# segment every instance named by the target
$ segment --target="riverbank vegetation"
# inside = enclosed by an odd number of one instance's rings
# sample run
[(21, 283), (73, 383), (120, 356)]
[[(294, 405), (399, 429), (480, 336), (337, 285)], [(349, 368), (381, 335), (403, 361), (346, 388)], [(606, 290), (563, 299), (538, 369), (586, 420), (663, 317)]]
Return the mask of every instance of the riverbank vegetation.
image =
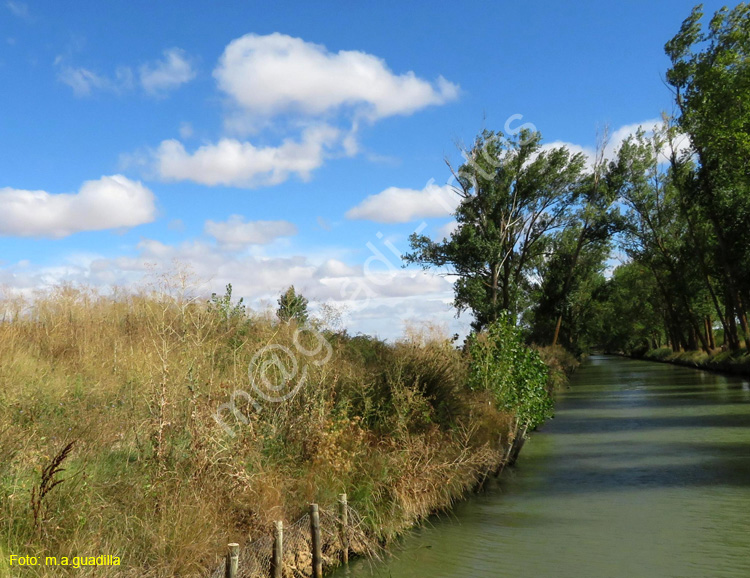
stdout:
[(657, 349), (650, 350), (637, 357), (644, 359), (669, 363), (723, 373), (750, 376), (750, 354), (743, 352), (719, 351), (709, 354), (702, 351), (686, 351), (674, 352), (669, 346)]
[[(483, 336), (483, 367), (472, 365), (470, 356), (436, 331), (413, 331), (395, 344), (326, 329), (321, 323), (301, 324), (294, 318), (306, 315), (301, 299), (282, 298), (281, 315), (295, 302), (295, 313), (282, 322), (276, 315), (253, 313), (227, 295), (208, 300), (193, 298), (181, 283), (165, 282), (142, 293), (105, 295), (81, 288), (61, 287), (31, 302), (4, 301), (5, 322), (0, 325), (0, 508), (0, 550), (5, 561), (11, 553), (40, 556), (82, 556), (108, 554), (121, 558), (121, 566), (96, 569), (96, 575), (172, 576), (201, 575), (213, 568), (227, 541), (270, 535), (273, 520), (296, 521), (312, 500), (330, 508), (339, 492), (348, 492), (350, 504), (362, 517), (366, 533), (375, 541), (385, 542), (431, 512), (445, 508), (501, 466), (517, 428), (535, 425), (549, 410), (547, 375), (536, 353), (504, 367), (507, 380), (502, 388), (484, 375), (495, 371), (503, 336)], [(40, 565), (23, 575), (61, 576), (66, 570)], [(516, 329), (507, 325), (504, 336), (520, 346)], [(540, 408), (529, 406), (524, 393), (532, 393)]]

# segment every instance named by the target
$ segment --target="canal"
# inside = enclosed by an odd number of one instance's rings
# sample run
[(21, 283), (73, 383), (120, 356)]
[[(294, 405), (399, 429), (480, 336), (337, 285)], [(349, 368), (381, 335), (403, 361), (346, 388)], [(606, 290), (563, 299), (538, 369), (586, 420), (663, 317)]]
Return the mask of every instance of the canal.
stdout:
[(747, 578), (750, 574), (750, 381), (740, 378), (723, 376), (687, 368), (614, 357), (592, 356), (573, 377), (569, 389), (560, 395), (555, 418), (534, 433), (524, 448), (516, 468), (507, 471), (488, 490), (457, 505), (453, 511), (433, 518), (405, 537), (382, 563), (360, 560), (335, 576), (404, 578), (408, 577), (651, 578)]

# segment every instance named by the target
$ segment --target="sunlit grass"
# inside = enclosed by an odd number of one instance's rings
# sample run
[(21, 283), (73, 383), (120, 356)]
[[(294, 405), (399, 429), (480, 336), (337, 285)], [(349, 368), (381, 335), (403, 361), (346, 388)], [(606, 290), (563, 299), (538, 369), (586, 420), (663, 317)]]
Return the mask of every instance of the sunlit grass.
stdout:
[[(295, 324), (280, 324), (264, 313), (227, 317), (205, 303), (174, 290), (102, 296), (87, 288), (60, 287), (28, 304), (15, 299), (0, 304), (6, 319), (0, 326), (0, 539), (0, 573), (9, 553), (57, 556), (118, 555), (122, 568), (100, 568), (96, 576), (114, 576), (127, 570), (139, 576), (200, 575), (215, 565), (227, 542), (268, 534), (275, 519), (297, 520), (311, 500), (332, 506), (338, 493), (347, 492), (374, 537), (385, 541), (431, 512), (448, 506), (499, 464), (510, 421), (481, 396), (465, 390), (466, 360), (444, 336), (413, 331), (401, 342), (389, 345), (374, 339), (327, 332), (332, 357), (319, 365), (306, 358), (307, 382), (294, 398), (279, 404), (263, 403), (260, 411), (237, 402), (249, 422), (232, 424), (232, 437), (214, 419), (215, 410), (237, 390), (250, 390), (248, 368), (256, 352), (273, 343), (295, 350)], [(41, 500), (36, 524), (31, 499), (45, 468), (70, 441), (76, 442), (53, 479), (60, 480)], [(24, 575), (58, 576), (62, 570), (37, 567)], [(313, 350), (314, 338), (302, 335), (306, 349)]]

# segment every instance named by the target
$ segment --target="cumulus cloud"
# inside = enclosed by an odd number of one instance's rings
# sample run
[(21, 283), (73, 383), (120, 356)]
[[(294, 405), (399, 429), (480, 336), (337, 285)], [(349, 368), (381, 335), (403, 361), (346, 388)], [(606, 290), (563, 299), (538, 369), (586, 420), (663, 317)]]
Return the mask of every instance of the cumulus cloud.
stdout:
[(437, 232), (437, 236), (439, 240), (446, 238), (450, 238), (452, 233), (458, 228), (458, 223), (454, 220), (449, 222), (438, 228)]
[(444, 322), (451, 326), (451, 332), (468, 329), (469, 316), (456, 320), (450, 306), (453, 296), (450, 283), (444, 278), (425, 272), (401, 268), (401, 260), (376, 241), (369, 250), (378, 263), (349, 263), (327, 256), (340, 250), (332, 246), (316, 255), (293, 254), (268, 257), (260, 253), (237, 252), (221, 244), (198, 239), (171, 244), (152, 239), (143, 239), (138, 244), (134, 253), (112, 257), (89, 254), (76, 254), (49, 266), (41, 266), (25, 261), (0, 266), (0, 290), (13, 289), (30, 295), (34, 290), (62, 283), (83, 283), (106, 291), (112, 286), (137, 288), (164, 271), (189, 268), (193, 275), (190, 292), (200, 297), (222, 291), (231, 282), (235, 294), (255, 309), (274, 308), (279, 294), (291, 284), (310, 299), (312, 311), (318, 304), (325, 303), (345, 312), (344, 324), (353, 334), (360, 331), (377, 334), (385, 338), (396, 338), (402, 330), (401, 320), (428, 319)]
[(229, 248), (238, 248), (248, 245), (260, 245), (267, 244), (280, 237), (287, 237), (296, 235), (298, 231), (296, 226), (290, 222), (281, 220), (275, 221), (247, 221), (240, 215), (231, 215), (227, 221), (217, 222), (210, 220), (206, 221), (204, 228), (205, 232), (216, 239), (219, 243)]
[(327, 125), (306, 128), (299, 141), (288, 139), (278, 146), (258, 147), (251, 143), (225, 138), (216, 143), (202, 146), (193, 153), (188, 153), (182, 143), (174, 139), (163, 141), (154, 155), (157, 173), (163, 180), (174, 181), (189, 180), (209, 186), (221, 185), (251, 188), (267, 185), (277, 185), (287, 180), (293, 174), (304, 180), (310, 179), (311, 172), (323, 164), (327, 151), (340, 142), (340, 131)]
[(139, 182), (133, 182), (120, 174), (85, 182), (76, 194), (53, 194), (43, 191), (34, 191), (5, 188), (0, 188), (0, 235), (10, 236), (60, 238), (82, 231), (92, 231), (124, 227), (131, 227), (153, 221), (156, 215), (153, 193)]
[(350, 266), (337, 259), (328, 259), (318, 268), (317, 273), (320, 279), (350, 277), (355, 276), (361, 273), (361, 268), (359, 271), (356, 267)]
[(186, 55), (185, 51), (179, 48), (171, 48), (163, 52), (163, 58), (156, 62), (142, 65), (139, 70), (140, 80), (142, 86), (145, 91), (153, 96), (162, 96), (169, 91), (173, 90), (195, 78), (196, 73)]
[[(662, 125), (662, 119), (650, 119), (645, 121), (624, 125), (611, 132), (604, 151), (604, 157), (610, 160), (614, 160), (621, 145), (629, 136), (633, 135), (641, 128), (648, 134), (652, 134), (654, 130)], [(583, 153), (587, 160), (587, 165), (592, 169), (596, 159), (596, 148), (589, 146), (585, 146), (560, 140), (543, 144), (540, 150), (544, 151), (562, 147), (567, 147), (572, 154)], [(678, 153), (689, 151), (691, 147), (689, 138), (685, 135), (676, 135), (675, 144)], [(662, 162), (667, 160), (663, 153), (667, 151), (662, 151), (660, 158)]]
[(402, 223), (411, 221), (419, 218), (442, 217), (452, 214), (459, 203), (460, 198), (449, 185), (439, 186), (431, 183), (421, 190), (394, 187), (390, 187), (379, 193), (370, 196), (346, 213), (347, 219), (355, 219), (368, 220), (383, 223)]
[[(192, 150), (186, 150), (185, 140), (192, 136), (192, 127), (185, 123), (180, 130), (181, 139), (163, 140), (157, 148), (146, 155), (155, 174), (164, 181), (190, 181), (209, 186), (229, 186), (247, 188), (278, 185), (293, 176), (306, 181), (329, 157), (353, 157), (359, 153), (358, 132), (361, 123), (395, 115), (407, 115), (431, 105), (440, 105), (458, 97), (459, 87), (441, 77), (432, 82), (419, 78), (412, 72), (396, 75), (380, 58), (358, 51), (329, 52), (325, 47), (278, 33), (265, 36), (250, 34), (233, 41), (226, 47), (214, 71), (219, 89), (228, 95), (230, 106), (224, 122), (225, 136)], [(158, 65), (141, 66), (141, 82), (147, 92), (158, 93), (188, 81), (195, 74), (183, 51), (172, 48)], [(240, 136), (271, 127), (285, 139), (269, 143), (251, 141)], [(102, 83), (94, 74), (80, 74), (68, 84), (78, 86), (78, 92), (83, 95)], [(138, 155), (123, 155), (123, 161), (137, 165)]]
[(220, 89), (227, 93), (236, 104), (251, 114), (269, 117), (288, 112), (310, 115), (320, 115), (346, 107), (353, 107), (372, 120), (395, 115), (407, 115), (431, 105), (439, 105), (458, 98), (459, 87), (440, 76), (434, 83), (419, 78), (412, 72), (397, 75), (390, 70), (381, 58), (359, 51), (329, 52), (326, 47), (278, 33), (267, 35), (249, 34), (233, 41), (227, 46), (214, 73)]

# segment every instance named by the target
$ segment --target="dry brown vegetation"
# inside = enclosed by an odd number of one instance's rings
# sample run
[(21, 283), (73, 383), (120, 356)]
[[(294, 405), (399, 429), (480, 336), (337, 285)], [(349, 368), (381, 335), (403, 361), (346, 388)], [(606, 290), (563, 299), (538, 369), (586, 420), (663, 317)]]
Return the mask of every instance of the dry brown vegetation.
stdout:
[[(447, 339), (413, 332), (393, 346), (368, 337), (324, 331), (331, 348), (330, 360), (319, 363), (322, 354), (299, 359), (307, 368), (307, 380), (296, 396), (282, 403), (261, 402), (259, 411), (240, 396), (235, 399), (247, 422), (231, 421), (231, 434), (213, 418), (217, 409), (236, 390), (250, 391), (248, 368), (255, 353), (272, 343), (294, 349), (294, 340), (311, 351), (316, 347), (312, 331), (295, 338), (296, 325), (190, 298), (182, 279), (161, 283), (137, 294), (122, 292), (104, 296), (85, 288), (60, 287), (29, 302), (8, 298), (0, 304), (5, 313), (0, 328), (0, 540), (0, 574), (8, 573), (8, 555), (67, 556), (111, 554), (121, 557), (122, 566), (95, 569), (96, 576), (200, 576), (214, 568), (227, 541), (243, 541), (271, 533), (273, 520), (296, 521), (311, 501), (332, 507), (339, 492), (348, 492), (351, 506), (362, 516), (369, 536), (384, 542), (425, 515), (449, 505), (499, 465), (510, 422), (483, 394), (466, 391), (466, 361)], [(33, 576), (88, 575), (85, 570), (37, 567), (23, 574)]]

